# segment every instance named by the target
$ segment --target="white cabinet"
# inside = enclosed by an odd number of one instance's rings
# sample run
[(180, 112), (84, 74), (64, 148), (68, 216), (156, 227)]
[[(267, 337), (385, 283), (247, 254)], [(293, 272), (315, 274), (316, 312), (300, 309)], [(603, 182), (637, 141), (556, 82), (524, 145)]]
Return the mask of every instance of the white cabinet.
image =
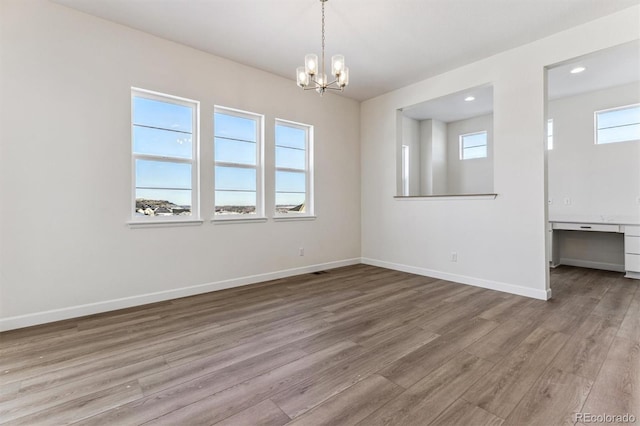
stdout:
[[(610, 223), (562, 222), (552, 222), (550, 227), (552, 234), (548, 240), (551, 244), (547, 248), (552, 267), (562, 264), (617, 271), (625, 271), (626, 278), (640, 279), (640, 226)], [(580, 234), (580, 258), (574, 252), (573, 255), (562, 248), (559, 242), (561, 235), (555, 235), (553, 231), (577, 231), (575, 241)], [(615, 262), (605, 259), (595, 259), (596, 255), (615, 253)], [(622, 251), (621, 243), (625, 244)], [(614, 238), (615, 233), (620, 237)], [(620, 235), (624, 232), (624, 238)], [(604, 243), (608, 244), (605, 248)]]
[(558, 230), (571, 230), (580, 231), (603, 232), (607, 232), (620, 233), (620, 225), (614, 224), (583, 223), (575, 223), (557, 222), (553, 224), (553, 229)]
[(625, 253), (630, 254), (636, 254), (640, 255), (640, 236), (633, 236), (625, 235)]
[(624, 230), (625, 234), (625, 263), (626, 277), (631, 278), (640, 279), (640, 226), (630, 226), (626, 225)]

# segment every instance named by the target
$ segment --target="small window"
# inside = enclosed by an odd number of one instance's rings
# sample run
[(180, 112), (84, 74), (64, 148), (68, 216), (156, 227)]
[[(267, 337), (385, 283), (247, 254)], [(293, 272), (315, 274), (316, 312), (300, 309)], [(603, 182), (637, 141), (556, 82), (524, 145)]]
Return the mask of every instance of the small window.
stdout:
[(275, 129), (275, 204), (276, 214), (280, 216), (301, 215), (313, 215), (312, 181), (313, 177), (312, 148), (313, 130), (312, 126), (280, 120), (276, 120)]
[(629, 141), (635, 141), (640, 140), (640, 103), (634, 105), (594, 112), (595, 114), (596, 144), (604, 144)]
[(409, 196), (409, 145), (402, 145), (402, 196)]
[(548, 119), (547, 124), (547, 149), (552, 151), (553, 147), (553, 119)]
[(198, 216), (198, 164), (197, 157), (198, 149), (197, 124), (199, 102), (139, 89), (132, 89), (132, 145), (133, 167), (133, 219), (137, 221), (162, 219), (167, 220), (175, 220), (188, 215), (190, 220)]
[(487, 158), (487, 132), (485, 131), (473, 133), (460, 135), (460, 159), (462, 160), (482, 158)]
[(225, 216), (232, 217), (240, 215), (252, 215), (263, 216), (262, 165), (263, 116), (251, 113), (219, 107), (214, 109), (214, 145), (215, 167), (215, 214), (219, 219)]

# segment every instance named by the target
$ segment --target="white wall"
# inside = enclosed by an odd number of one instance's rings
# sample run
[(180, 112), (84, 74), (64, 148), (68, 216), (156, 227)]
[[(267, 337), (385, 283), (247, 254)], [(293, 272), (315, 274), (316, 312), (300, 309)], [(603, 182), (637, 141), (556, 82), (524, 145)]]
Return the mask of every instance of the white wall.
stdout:
[(434, 124), (432, 119), (419, 120), (419, 135), (421, 148), (420, 153), (420, 195), (433, 194), (433, 172), (434, 168), (433, 163), (434, 161), (433, 156), (434, 144), (438, 144), (434, 139)]
[(438, 120), (432, 120), (432, 163), (431, 165), (433, 169), (433, 190), (432, 194), (448, 194), (448, 186), (447, 173), (448, 169), (447, 130), (447, 124)]
[(447, 194), (447, 130), (446, 123), (434, 119), (420, 120), (421, 156), (420, 166), (421, 168), (421, 191), (420, 195)]
[[(634, 83), (556, 100), (549, 102), (548, 114), (554, 121), (554, 148), (548, 152), (549, 194), (550, 201), (549, 212), (550, 219), (589, 220), (605, 221), (640, 222), (640, 141), (596, 145), (594, 137), (594, 111), (628, 105), (640, 102), (640, 83)], [(567, 198), (570, 204), (564, 204)]]
[[(447, 148), (448, 152), (447, 159), (447, 194), (484, 194), (493, 192), (493, 115), (489, 114), (463, 120), (447, 123)], [(464, 160), (460, 160), (460, 148), (459, 137), (463, 134), (474, 133), (487, 130), (487, 158), (481, 158)]]
[[(545, 180), (545, 66), (639, 38), (640, 30), (638, 19), (640, 8), (636, 6), (535, 42), (485, 59), (364, 102), (361, 106), (362, 196), (362, 253), (364, 262), (542, 298), (549, 296), (547, 260), (545, 254), (546, 199)], [(495, 200), (462, 199), (412, 200), (395, 199), (395, 121), (397, 109), (492, 82), (494, 89), (494, 189), (498, 194)], [(451, 251), (458, 252), (458, 262), (450, 262)]]
[[(420, 122), (411, 118), (402, 116), (402, 145), (405, 145), (409, 147), (409, 195), (419, 195), (421, 192), (421, 183), (420, 179), (421, 169), (421, 163), (420, 165), (421, 155)], [(402, 190), (397, 194), (402, 196)]]
[[(301, 91), (294, 82), (42, 0), (1, 0), (0, 5), (0, 143), (0, 327), (9, 328), (162, 299), (299, 272), (358, 261), (360, 254), (359, 103), (346, 98)], [(315, 200), (317, 219), (313, 221), (214, 225), (208, 221), (213, 212), (212, 117), (214, 104), (266, 114), (266, 153), (273, 153), (273, 121), (276, 117), (315, 125)], [(131, 183), (130, 88), (134, 86), (201, 101), (201, 202), (205, 223), (199, 226), (140, 229), (129, 229)], [(274, 189), (274, 160), (266, 155), (266, 194)], [(267, 196), (267, 212), (274, 211), (273, 196)], [(305, 257), (298, 257), (298, 247), (305, 247)]]

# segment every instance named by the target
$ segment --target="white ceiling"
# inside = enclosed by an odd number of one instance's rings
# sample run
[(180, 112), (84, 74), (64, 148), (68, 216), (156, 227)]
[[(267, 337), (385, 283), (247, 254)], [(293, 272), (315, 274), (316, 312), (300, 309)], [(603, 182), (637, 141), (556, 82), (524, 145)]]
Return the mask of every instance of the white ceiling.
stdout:
[[(327, 55), (343, 53), (350, 69), (351, 82), (344, 95), (359, 100), (364, 100), (480, 59), (637, 4), (640, 0), (330, 0), (326, 5), (326, 31)], [(51, 0), (58, 3), (174, 41), (295, 80), (295, 68), (301, 64), (306, 53), (320, 53), (320, 1), (314, 0)]]
[[(582, 93), (640, 81), (640, 41), (628, 43), (578, 58), (572, 59), (548, 68), (548, 99), (556, 99)], [(578, 74), (570, 74), (571, 69), (579, 66), (586, 67), (585, 71)]]
[[(485, 85), (445, 96), (402, 109), (403, 115), (417, 120), (432, 119), (438, 120), (447, 123), (466, 119), (491, 113), (493, 112), (493, 85)], [(476, 98), (472, 101), (464, 101), (469, 96)]]
[[(640, 81), (640, 41), (635, 41), (577, 58), (570, 59), (560, 64), (551, 65), (548, 69), (548, 99), (552, 100), (588, 92)], [(469, 89), (407, 107), (402, 109), (404, 115), (417, 120), (432, 119), (448, 122), (456, 121), (491, 113), (493, 109), (493, 92), (491, 84)], [(570, 70), (579, 66), (586, 68), (581, 74), (571, 74)], [(475, 97), (474, 101), (466, 103), (465, 98), (470, 95)]]

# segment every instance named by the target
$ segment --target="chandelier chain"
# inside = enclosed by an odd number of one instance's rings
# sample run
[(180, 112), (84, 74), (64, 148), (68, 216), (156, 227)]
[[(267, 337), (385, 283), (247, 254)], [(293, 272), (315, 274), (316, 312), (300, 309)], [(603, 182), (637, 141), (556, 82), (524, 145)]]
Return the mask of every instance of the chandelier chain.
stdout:
[[(321, 65), (322, 63), (321, 73), (323, 73), (325, 68), (325, 1), (321, 1), (322, 15), (322, 53), (321, 51), (322, 56), (322, 60)], [(323, 81), (323, 85), (326, 85), (327, 81)], [(321, 78), (322, 76), (324, 74), (321, 74)]]

